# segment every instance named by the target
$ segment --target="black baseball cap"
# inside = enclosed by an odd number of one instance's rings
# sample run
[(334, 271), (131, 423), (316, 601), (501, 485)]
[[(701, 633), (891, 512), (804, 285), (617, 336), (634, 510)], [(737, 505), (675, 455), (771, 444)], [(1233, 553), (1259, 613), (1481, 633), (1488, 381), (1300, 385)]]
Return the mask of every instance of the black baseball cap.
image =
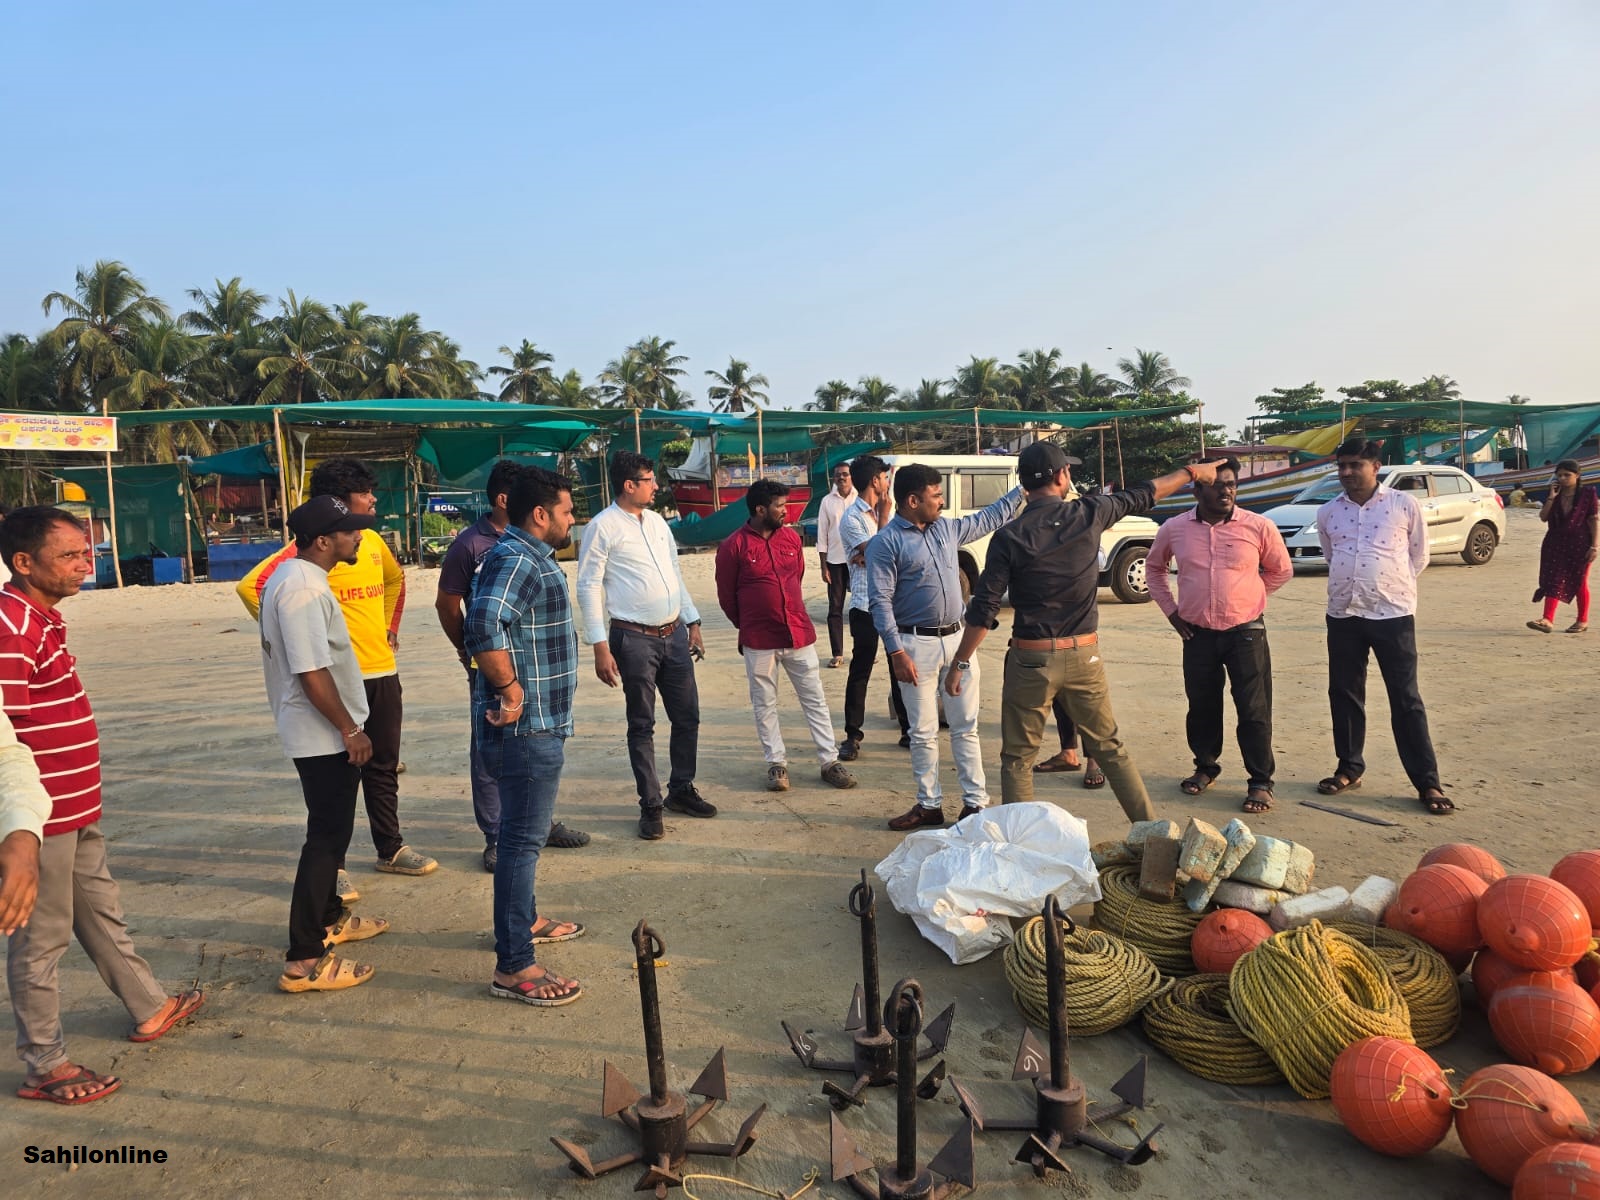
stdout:
[(1058, 444), (1048, 441), (1037, 441), (1025, 448), (1018, 457), (1018, 474), (1023, 487), (1030, 490), (1048, 483), (1062, 467), (1082, 465), (1082, 459), (1068, 455)]
[(289, 514), (288, 522), (291, 532), (298, 538), (312, 538), (332, 533), (373, 528), (378, 521), (374, 515), (353, 513), (343, 499), (327, 495), (316, 497), (299, 506)]

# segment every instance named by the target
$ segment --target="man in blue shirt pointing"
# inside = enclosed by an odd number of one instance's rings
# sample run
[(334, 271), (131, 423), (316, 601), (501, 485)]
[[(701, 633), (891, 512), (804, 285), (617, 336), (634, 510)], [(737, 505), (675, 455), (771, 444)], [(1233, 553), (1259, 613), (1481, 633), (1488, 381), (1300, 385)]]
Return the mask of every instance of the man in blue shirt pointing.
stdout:
[(1022, 508), (1020, 486), (977, 513), (954, 519), (940, 516), (945, 503), (940, 473), (930, 466), (910, 464), (897, 469), (892, 480), (897, 513), (866, 546), (866, 561), (869, 607), (875, 627), (883, 640), (908, 713), (913, 771), (917, 782), (917, 803), (907, 812), (888, 820), (888, 827), (899, 832), (945, 824), (938, 774), (938, 691), (949, 668), (969, 671), (962, 694), (945, 700), (952, 750), (962, 791), (961, 819), (979, 811), (989, 803), (978, 735), (978, 674), (975, 664), (955, 661), (962, 630), (963, 606), (958, 548), (994, 532)]

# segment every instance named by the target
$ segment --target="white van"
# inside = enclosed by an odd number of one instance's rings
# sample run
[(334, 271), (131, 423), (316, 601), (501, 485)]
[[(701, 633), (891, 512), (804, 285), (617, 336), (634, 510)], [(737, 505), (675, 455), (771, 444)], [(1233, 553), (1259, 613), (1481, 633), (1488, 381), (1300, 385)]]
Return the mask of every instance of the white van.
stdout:
[[(944, 515), (955, 517), (967, 516), (995, 502), (1018, 484), (1016, 457), (993, 455), (927, 455), (887, 454), (879, 456), (892, 467), (915, 462), (940, 471), (945, 499)], [(1124, 603), (1144, 603), (1150, 600), (1144, 565), (1159, 525), (1145, 516), (1129, 516), (1102, 533), (1099, 550), (1099, 586), (1109, 588)], [(983, 567), (989, 540), (986, 536), (960, 549), (963, 599), (967, 599)]]

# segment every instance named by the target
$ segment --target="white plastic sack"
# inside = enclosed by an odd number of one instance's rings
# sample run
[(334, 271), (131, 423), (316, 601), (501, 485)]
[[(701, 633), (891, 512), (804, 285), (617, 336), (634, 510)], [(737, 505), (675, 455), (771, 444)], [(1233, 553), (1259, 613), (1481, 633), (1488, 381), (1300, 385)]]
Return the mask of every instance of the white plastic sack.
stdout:
[(912, 833), (875, 868), (896, 910), (911, 917), (923, 935), (959, 964), (974, 961), (1009, 943), (1013, 937), (1008, 917), (1038, 916), (1047, 897), (1054, 895), (1063, 910), (1101, 898), (1098, 875), (1091, 858), (1086, 823), (1052, 803), (1032, 802), (990, 807), (949, 827)]

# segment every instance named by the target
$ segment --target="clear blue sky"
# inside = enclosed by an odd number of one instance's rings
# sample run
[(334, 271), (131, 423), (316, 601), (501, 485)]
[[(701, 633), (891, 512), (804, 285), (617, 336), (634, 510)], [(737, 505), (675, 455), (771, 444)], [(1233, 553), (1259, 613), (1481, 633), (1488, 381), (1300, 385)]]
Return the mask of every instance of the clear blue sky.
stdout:
[(879, 374), (902, 386), (950, 374), (965, 358), (1053, 346), (1106, 372), (1137, 347), (1167, 352), (1214, 418), (1236, 426), (1269, 387), (1451, 373), (1472, 400), (1523, 392), (1541, 403), (1600, 400), (1589, 363), (1600, 259), (1600, 4), (1430, 3), (890, 4), (15, 4), (4, 18), (6, 167), (0, 189), (0, 332), (44, 329), (40, 300), (98, 257), (120, 259), (180, 312), (184, 289), (239, 274), (253, 288), (419, 314), (483, 365), (526, 336), (590, 378), (628, 343), (648, 334), (677, 339), (700, 394), (706, 370), (739, 356), (770, 377), (774, 404), (799, 407), (824, 380)]

